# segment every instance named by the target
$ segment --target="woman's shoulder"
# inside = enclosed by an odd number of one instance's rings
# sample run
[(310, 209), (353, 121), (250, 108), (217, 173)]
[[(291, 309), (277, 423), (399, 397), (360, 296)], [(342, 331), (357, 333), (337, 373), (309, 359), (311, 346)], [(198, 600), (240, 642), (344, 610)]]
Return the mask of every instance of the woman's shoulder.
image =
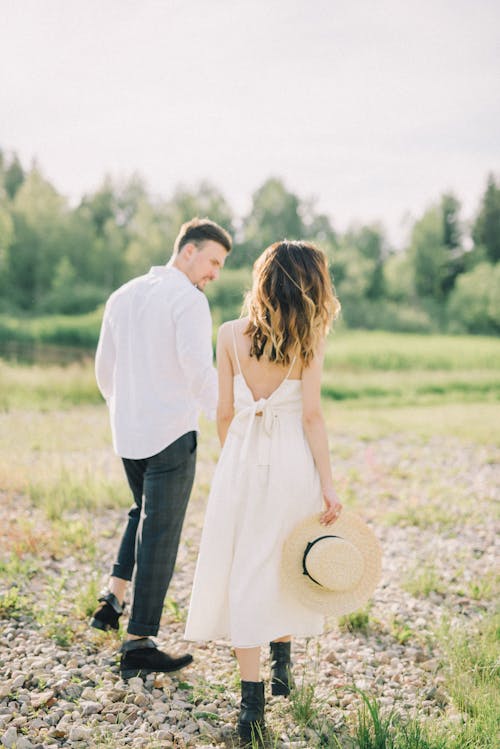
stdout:
[(239, 318), (227, 321), (221, 324), (218, 329), (218, 336), (224, 338), (232, 335), (233, 330), (235, 334), (242, 334), (248, 324), (248, 317), (243, 318)]

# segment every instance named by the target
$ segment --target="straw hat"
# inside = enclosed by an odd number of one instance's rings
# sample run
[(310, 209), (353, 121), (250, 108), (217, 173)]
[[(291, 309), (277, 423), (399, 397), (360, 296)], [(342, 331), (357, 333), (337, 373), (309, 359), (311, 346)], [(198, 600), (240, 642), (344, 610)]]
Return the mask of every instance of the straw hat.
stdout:
[(305, 606), (321, 613), (340, 616), (356, 610), (366, 603), (379, 581), (381, 572), (381, 550), (379, 542), (369, 527), (358, 516), (344, 509), (334, 524), (326, 526), (319, 522), (320, 514), (307, 517), (297, 525), (285, 541), (282, 553), (281, 574), (283, 585), (294, 597), (299, 599)]

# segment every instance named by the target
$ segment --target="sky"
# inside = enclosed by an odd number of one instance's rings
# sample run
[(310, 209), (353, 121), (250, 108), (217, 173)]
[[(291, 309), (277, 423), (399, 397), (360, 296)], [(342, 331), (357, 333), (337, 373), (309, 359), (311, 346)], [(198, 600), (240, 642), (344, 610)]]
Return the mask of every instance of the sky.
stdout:
[(327, 213), (338, 232), (357, 222), (381, 221), (394, 245), (403, 244), (412, 222), (445, 191), (453, 191), (463, 204), (463, 217), (474, 218), (490, 171), (500, 175), (500, 2), (494, 0), (181, 0), (0, 0), (0, 149), (17, 152), (26, 168), (35, 157), (45, 176), (74, 203), (98, 186), (107, 173), (120, 180), (138, 171), (153, 195), (168, 199), (179, 184), (193, 189), (203, 179), (218, 187), (240, 217), (251, 208), (251, 196), (269, 176), (280, 177), (300, 198), (315, 200), (317, 210)]

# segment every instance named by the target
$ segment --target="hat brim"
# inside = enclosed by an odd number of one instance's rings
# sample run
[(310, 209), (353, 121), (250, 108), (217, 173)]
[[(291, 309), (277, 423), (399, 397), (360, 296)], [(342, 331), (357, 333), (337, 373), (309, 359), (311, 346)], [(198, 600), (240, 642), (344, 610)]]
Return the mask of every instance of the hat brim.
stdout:
[[(307, 517), (296, 526), (285, 541), (282, 552), (281, 567), (281, 577), (284, 588), (295, 598), (308, 608), (326, 615), (340, 616), (356, 610), (366, 604), (380, 579), (381, 573), (381, 545), (373, 532), (357, 515), (344, 509), (334, 524), (327, 526), (321, 525), (319, 514)], [(308, 543), (330, 532), (344, 538), (354, 545), (362, 555), (364, 560), (364, 568), (360, 580), (349, 590), (337, 592), (324, 589), (303, 573), (302, 562), (304, 552)]]

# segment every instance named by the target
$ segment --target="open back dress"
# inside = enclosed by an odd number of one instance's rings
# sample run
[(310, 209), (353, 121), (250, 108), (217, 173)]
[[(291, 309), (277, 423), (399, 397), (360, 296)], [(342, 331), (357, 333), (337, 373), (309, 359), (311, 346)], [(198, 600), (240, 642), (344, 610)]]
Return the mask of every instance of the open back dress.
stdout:
[(302, 418), (302, 382), (289, 378), (294, 362), (285, 378), (269, 397), (255, 400), (241, 370), (232, 323), (233, 343), (238, 372), (234, 377), (234, 397), (235, 413), (216, 467), (209, 496), (184, 639), (199, 641), (228, 639), (234, 647), (255, 647), (285, 635), (310, 636), (322, 633), (324, 617), (307, 609), (283, 590), (280, 584), (280, 562), (283, 542), (295, 525), (308, 515), (321, 512), (323, 506), (320, 479), (303, 429)]

